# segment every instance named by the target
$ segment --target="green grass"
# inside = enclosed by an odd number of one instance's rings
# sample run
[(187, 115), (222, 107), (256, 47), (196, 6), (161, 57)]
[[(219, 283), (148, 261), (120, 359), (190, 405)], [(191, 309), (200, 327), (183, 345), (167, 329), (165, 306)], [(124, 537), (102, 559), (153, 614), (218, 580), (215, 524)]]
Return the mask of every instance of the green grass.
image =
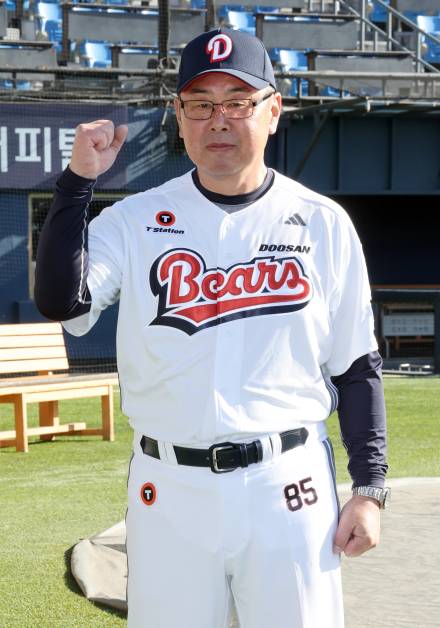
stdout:
[[(125, 515), (127, 467), (131, 448), (131, 430), (119, 410), (115, 412), (116, 439), (114, 443), (104, 442), (98, 438), (61, 438), (51, 443), (33, 442), (28, 454), (17, 454), (12, 448), (0, 449), (0, 628), (93, 628), (126, 626), (122, 613), (87, 602), (70, 574), (69, 564), (71, 549), (79, 540), (101, 531), (122, 519)], [(406, 379), (387, 378), (385, 382), (389, 428), (389, 477), (420, 476), (440, 476), (440, 463), (436, 443), (440, 442), (439, 400), (440, 378)], [(88, 420), (90, 425), (99, 425), (99, 400), (61, 402), (60, 407), (62, 420)], [(348, 481), (345, 452), (340, 444), (336, 417), (330, 417), (329, 428), (335, 446), (339, 483)], [(12, 429), (12, 410), (7, 406), (0, 406), (0, 429)], [(31, 415), (30, 424), (36, 424), (35, 410)], [(119, 408), (118, 396), (114, 407)]]

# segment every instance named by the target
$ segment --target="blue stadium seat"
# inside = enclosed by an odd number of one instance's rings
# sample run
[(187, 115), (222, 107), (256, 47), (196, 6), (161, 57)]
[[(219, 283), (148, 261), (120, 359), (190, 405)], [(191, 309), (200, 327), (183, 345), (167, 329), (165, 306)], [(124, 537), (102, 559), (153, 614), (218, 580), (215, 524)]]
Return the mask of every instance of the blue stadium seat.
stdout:
[(418, 16), (424, 15), (425, 14), (421, 11), (404, 11), (403, 14), (409, 19), (416, 24)]
[[(382, 6), (378, 4), (373, 0), (373, 10), (369, 13), (368, 18), (373, 22), (382, 23), (386, 22), (387, 18), (387, 12)], [(384, 0), (385, 3), (389, 5), (391, 0)]]
[[(326, 87), (322, 87), (319, 91), (319, 94), (323, 96), (328, 96), (332, 97), (336, 99), (340, 98), (341, 96), (340, 90), (330, 86), (324, 86)], [(345, 97), (349, 97), (350, 95), (349, 91), (343, 90), (343, 96)]]
[[(440, 17), (417, 15), (416, 22), (417, 26), (426, 32), (434, 35), (438, 38), (440, 38)], [(440, 45), (427, 39), (422, 35), (422, 42), (426, 47), (427, 51), (422, 55), (424, 59), (430, 63), (440, 64)]]
[(219, 8), (218, 13), (219, 18), (225, 21), (230, 28), (249, 33), (255, 36), (255, 17), (252, 12), (244, 10), (244, 6), (232, 6), (224, 5)]
[[(15, 83), (15, 89), (22, 90), (28, 90), (32, 89), (32, 84), (30, 81), (22, 80), (17, 80)], [(0, 80), (0, 89), (14, 89), (14, 83), (13, 81), (8, 79), (3, 79), (5, 80)]]
[(58, 22), (61, 27), (62, 14), (60, 5), (56, 2), (48, 2), (36, 2), (34, 5), (34, 14), (37, 20), (39, 30), (46, 33), (46, 25), (48, 21)]
[(218, 5), (217, 13), (219, 18), (224, 19), (226, 19), (229, 12), (230, 11), (236, 11), (245, 12), (246, 10), (244, 6), (245, 5), (231, 5), (223, 4), (219, 6)]
[(55, 42), (57, 51), (61, 51), (62, 45), (62, 12), (60, 4), (56, 1), (46, 0), (43, 2), (35, 2), (33, 6), (34, 13), (37, 23), (38, 30), (46, 34), (49, 41)]
[(62, 25), (61, 20), (47, 20), (45, 27), (45, 31), (47, 34), (49, 41), (56, 43), (56, 47), (57, 51), (60, 51), (62, 47)]
[(270, 6), (263, 6), (257, 5), (254, 10), (256, 12), (264, 12), (268, 13), (273, 12), (279, 12), (279, 8), (278, 7)]
[[(294, 70), (307, 71), (307, 60), (305, 54), (301, 51), (290, 49), (285, 49), (273, 48), (269, 50), (269, 55), (272, 61), (275, 65), (275, 69), (286, 71), (292, 71)], [(283, 95), (298, 97), (298, 80), (292, 79), (289, 91)], [(308, 94), (308, 83), (305, 79), (301, 79), (302, 92), (303, 96)]]
[(81, 63), (87, 67), (100, 68), (106, 68), (111, 67), (111, 49), (105, 42), (99, 41), (83, 41), (79, 47), (79, 52), (83, 63)]
[[(8, 11), (15, 12), (16, 8), (16, 4), (15, 0), (6, 0), (6, 7)], [(30, 4), (30, 0), (24, 0), (23, 3), (23, 10), (27, 11), (29, 8)]]

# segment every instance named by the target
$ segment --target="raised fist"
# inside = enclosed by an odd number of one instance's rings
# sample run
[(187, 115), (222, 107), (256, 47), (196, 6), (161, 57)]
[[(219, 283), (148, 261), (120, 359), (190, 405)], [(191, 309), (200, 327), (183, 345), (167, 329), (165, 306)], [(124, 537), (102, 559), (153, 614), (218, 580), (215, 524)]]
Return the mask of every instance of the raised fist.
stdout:
[(99, 120), (88, 123), (79, 124), (76, 130), (70, 165), (70, 169), (76, 174), (89, 179), (95, 179), (101, 174), (107, 171), (113, 164), (128, 134), (128, 127), (125, 125), (121, 125), (115, 128), (113, 122), (109, 120)]

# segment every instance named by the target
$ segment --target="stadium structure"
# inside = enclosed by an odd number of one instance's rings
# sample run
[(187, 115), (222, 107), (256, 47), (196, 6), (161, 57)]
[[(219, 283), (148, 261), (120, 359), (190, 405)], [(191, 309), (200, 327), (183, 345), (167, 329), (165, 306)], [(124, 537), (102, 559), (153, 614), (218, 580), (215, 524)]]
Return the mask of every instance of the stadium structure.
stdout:
[[(405, 368), (403, 362), (425, 373), (440, 372), (440, 259), (438, 242), (440, 169), (440, 0), (263, 0), (263, 6), (247, 0), (153, 0), (60, 2), (56, 0), (0, 0), (0, 324), (42, 321), (33, 302), (33, 283), (36, 247), (57, 176), (70, 160), (75, 128), (78, 123), (104, 117), (129, 126), (129, 141), (112, 169), (98, 180), (90, 216), (121, 197), (159, 184), (192, 168), (178, 137), (172, 103), (181, 49), (194, 36), (219, 24), (257, 34), (268, 48), (284, 103), (280, 128), (267, 147), (267, 164), (341, 203), (352, 217), (363, 243), (371, 279), (378, 335), (387, 367)], [(107, 369), (115, 360), (114, 333), (118, 308), (106, 310), (93, 331), (83, 339), (67, 338), (70, 362), (77, 368)]]

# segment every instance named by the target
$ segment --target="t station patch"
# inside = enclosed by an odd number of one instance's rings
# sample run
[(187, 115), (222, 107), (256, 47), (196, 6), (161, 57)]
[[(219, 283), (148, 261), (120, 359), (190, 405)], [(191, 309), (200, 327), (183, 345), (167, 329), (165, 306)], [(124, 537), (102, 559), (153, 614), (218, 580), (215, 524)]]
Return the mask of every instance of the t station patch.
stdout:
[(156, 221), (159, 225), (164, 226), (172, 226), (175, 222), (176, 219), (174, 214), (171, 212), (166, 210), (162, 210), (156, 214)]
[(156, 495), (157, 495), (155, 486), (152, 483), (148, 482), (143, 484), (140, 491), (140, 495), (142, 500), (145, 505), (149, 506), (153, 505), (156, 499)]

